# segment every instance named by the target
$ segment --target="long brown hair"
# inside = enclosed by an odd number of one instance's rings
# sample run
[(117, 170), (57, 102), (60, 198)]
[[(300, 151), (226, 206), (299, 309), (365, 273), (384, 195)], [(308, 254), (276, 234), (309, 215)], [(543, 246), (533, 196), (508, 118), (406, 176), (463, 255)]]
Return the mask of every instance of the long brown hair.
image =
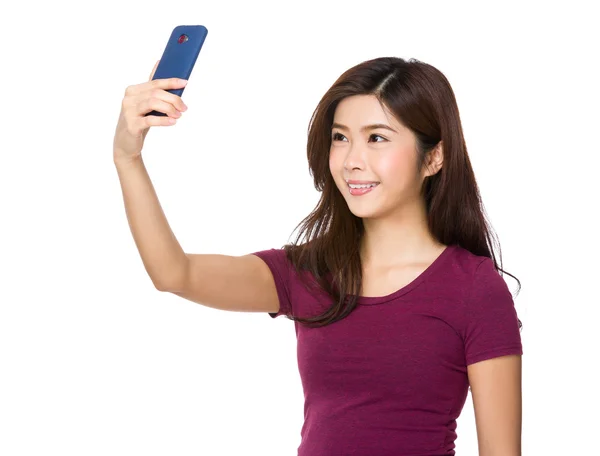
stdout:
[[(433, 66), (414, 59), (406, 60), (394, 57), (382, 57), (363, 62), (345, 71), (320, 100), (311, 118), (308, 129), (307, 156), (315, 187), (321, 194), (319, 205), (295, 228), (302, 227), (294, 243), (283, 245), (287, 257), (297, 272), (309, 271), (322, 289), (332, 298), (334, 304), (322, 314), (311, 318), (302, 318), (294, 314), (287, 317), (310, 327), (321, 327), (342, 319), (355, 310), (362, 283), (362, 267), (359, 249), (364, 230), (362, 219), (352, 213), (334, 181), (329, 168), (329, 152), (331, 144), (331, 128), (336, 107), (347, 96), (372, 94), (395, 115), (398, 120), (415, 134), (417, 147), (417, 167), (419, 172), (425, 166), (427, 155), (441, 140), (443, 145), (443, 166), (437, 173), (424, 179), (422, 190), (428, 215), (428, 226), (434, 237), (445, 245), (457, 244), (475, 254), (491, 258), (497, 270), (503, 272), (500, 246), (487, 218), (468, 154), (454, 93), (446, 77)], [(500, 267), (494, 253), (494, 244), (499, 248)], [(514, 275), (506, 273), (516, 279), (521, 289), (521, 283)], [(305, 242), (299, 245), (301, 237)]]

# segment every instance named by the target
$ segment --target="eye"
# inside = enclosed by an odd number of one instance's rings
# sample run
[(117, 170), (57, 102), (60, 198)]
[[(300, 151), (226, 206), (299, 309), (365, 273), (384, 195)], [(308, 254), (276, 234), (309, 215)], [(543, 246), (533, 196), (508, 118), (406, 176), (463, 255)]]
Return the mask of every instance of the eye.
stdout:
[[(345, 138), (344, 135), (341, 134), (337, 132), (332, 135), (332, 141), (341, 140), (341, 138)], [(375, 134), (371, 134), (369, 138), (370, 139), (375, 137), (376, 138), (380, 138), (384, 141), (373, 141), (376, 142), (383, 142), (388, 140), (382, 136)]]
[(384, 141), (374, 141), (377, 142), (382, 142), (387, 141), (387, 139), (381, 136), (376, 134), (372, 134), (371, 136), (370, 134), (370, 138), (377, 137), (382, 139)]

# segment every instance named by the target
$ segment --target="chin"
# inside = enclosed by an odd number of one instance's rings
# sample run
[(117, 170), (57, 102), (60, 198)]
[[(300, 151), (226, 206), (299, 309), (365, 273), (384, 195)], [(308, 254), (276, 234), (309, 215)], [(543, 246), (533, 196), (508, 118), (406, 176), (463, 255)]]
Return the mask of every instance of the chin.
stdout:
[(352, 214), (359, 218), (364, 219), (372, 219), (377, 218), (377, 214), (373, 211), (359, 211), (353, 210), (351, 209)]
[(378, 205), (372, 204), (366, 205), (362, 205), (354, 203), (348, 203), (348, 207), (351, 213), (357, 217), (365, 219), (366, 218), (375, 218), (379, 216), (381, 211), (379, 209)]

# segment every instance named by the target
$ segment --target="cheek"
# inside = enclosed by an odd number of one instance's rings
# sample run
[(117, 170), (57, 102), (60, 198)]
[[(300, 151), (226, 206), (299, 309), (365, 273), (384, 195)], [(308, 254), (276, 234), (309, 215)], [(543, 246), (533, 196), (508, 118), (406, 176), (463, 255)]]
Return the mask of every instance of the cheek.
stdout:
[(406, 182), (407, 178), (414, 179), (414, 163), (407, 154), (397, 153), (390, 154), (382, 154), (377, 161), (377, 173), (383, 181), (388, 180), (397, 181), (398, 179)]
[(336, 181), (340, 178), (340, 173), (343, 174), (343, 154), (337, 153), (331, 151), (329, 155), (329, 166), (330, 172), (333, 176)]
[(340, 153), (330, 152), (329, 159), (329, 168), (335, 184), (342, 193), (343, 193), (346, 187), (346, 184), (344, 180), (343, 181), (345, 172), (343, 168), (344, 166), (344, 154)]
[(332, 171), (334, 171), (337, 169), (339, 169), (342, 164), (340, 162), (339, 164), (341, 155), (342, 154), (336, 153), (332, 148), (329, 153), (329, 166)]

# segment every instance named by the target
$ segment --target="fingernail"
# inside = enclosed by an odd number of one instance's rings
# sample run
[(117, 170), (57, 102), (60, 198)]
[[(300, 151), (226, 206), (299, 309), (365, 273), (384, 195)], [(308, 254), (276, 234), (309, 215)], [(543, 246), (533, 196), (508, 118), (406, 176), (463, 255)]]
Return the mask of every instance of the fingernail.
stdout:
[(180, 79), (182, 80), (180, 80), (183, 85), (186, 85), (188, 81), (186, 80)]

